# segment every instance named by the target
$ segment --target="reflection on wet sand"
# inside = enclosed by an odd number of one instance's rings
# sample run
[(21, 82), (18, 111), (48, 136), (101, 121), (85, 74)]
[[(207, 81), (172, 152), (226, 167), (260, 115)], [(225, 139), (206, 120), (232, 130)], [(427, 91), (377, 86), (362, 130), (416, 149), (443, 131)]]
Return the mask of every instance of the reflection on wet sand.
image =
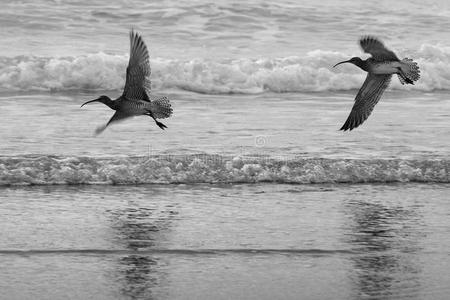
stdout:
[(133, 299), (154, 299), (153, 288), (159, 286), (165, 275), (161, 271), (158, 265), (158, 260), (148, 255), (131, 255), (121, 257), (119, 260), (119, 273), (123, 273), (118, 277), (123, 281), (123, 285), (121, 289), (122, 294)]
[(356, 298), (384, 299), (388, 298), (397, 299), (401, 298), (414, 299), (419, 299), (420, 286), (419, 277), (421, 271), (419, 265), (414, 259), (420, 250), (418, 244), (417, 227), (420, 222), (419, 216), (416, 212), (396, 206), (390, 206), (380, 203), (374, 203), (354, 200), (346, 204), (353, 222), (350, 231), (350, 236), (347, 242), (351, 243), (353, 249), (358, 250), (359, 254), (352, 256), (353, 266), (351, 277), (356, 284)]
[(129, 200), (125, 208), (110, 211), (111, 215), (110, 217), (117, 241), (122, 244), (127, 250), (131, 250), (135, 253), (120, 257), (118, 264), (119, 282), (123, 285), (121, 289), (123, 296), (133, 299), (153, 299), (157, 298), (154, 294), (154, 288), (169, 285), (165, 283), (167, 275), (164, 271), (166, 262), (155, 256), (148, 254), (140, 254), (139, 251), (155, 248), (162, 248), (168, 234), (170, 234), (171, 226), (174, 218), (177, 214), (173, 205), (168, 203), (161, 208), (157, 203), (142, 199), (144, 200)]

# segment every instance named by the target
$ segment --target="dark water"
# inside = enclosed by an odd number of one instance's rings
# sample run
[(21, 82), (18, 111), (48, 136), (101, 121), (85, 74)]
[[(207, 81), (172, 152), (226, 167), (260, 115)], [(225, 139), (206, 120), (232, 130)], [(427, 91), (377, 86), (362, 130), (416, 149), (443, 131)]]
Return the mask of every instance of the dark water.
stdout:
[(450, 288), (446, 276), (449, 257), (450, 240), (448, 236), (450, 208), (448, 201), (449, 184), (335, 185), (296, 185), (257, 184), (253, 185), (212, 185), (49, 187), (3, 188), (0, 198), (1, 260), (0, 287), (4, 299), (304, 299), (446, 299)]

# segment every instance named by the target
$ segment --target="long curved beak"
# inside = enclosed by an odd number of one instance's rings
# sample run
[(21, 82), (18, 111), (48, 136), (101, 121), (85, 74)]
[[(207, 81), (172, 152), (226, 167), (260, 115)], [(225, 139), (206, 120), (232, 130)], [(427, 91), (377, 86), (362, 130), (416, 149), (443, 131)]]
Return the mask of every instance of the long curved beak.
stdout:
[(92, 100), (88, 101), (81, 105), (81, 107), (82, 107), (87, 104), (94, 102), (99, 101), (100, 98), (99, 98)]
[(340, 62), (333, 66), (333, 68), (341, 64), (345, 63), (349, 63), (351, 61), (348, 60), (346, 61), (344, 61)]

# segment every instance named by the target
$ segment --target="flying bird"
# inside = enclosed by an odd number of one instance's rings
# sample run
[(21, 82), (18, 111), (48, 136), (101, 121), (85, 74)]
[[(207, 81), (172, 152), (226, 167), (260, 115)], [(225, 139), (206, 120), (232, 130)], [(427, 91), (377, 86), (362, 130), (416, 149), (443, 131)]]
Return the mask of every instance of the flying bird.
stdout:
[(388, 86), (391, 80), (393, 74), (397, 74), (401, 84), (412, 84), (420, 78), (420, 71), (418, 65), (412, 59), (406, 58), (400, 60), (393, 51), (387, 49), (380, 40), (374, 37), (367, 36), (360, 39), (359, 43), (363, 51), (373, 56), (365, 60), (358, 57), (354, 57), (349, 60), (338, 63), (334, 67), (340, 64), (347, 63), (352, 63), (368, 73), (366, 78), (355, 99), (355, 102), (349, 115), (346, 121), (340, 130), (351, 130), (359, 126), (368, 118), (384, 91)]
[(151, 117), (161, 129), (168, 128), (162, 123), (156, 120), (170, 117), (173, 111), (170, 102), (166, 96), (161, 97), (157, 97), (151, 94), (151, 82), (150, 78), (151, 72), (148, 50), (141, 36), (133, 30), (130, 31), (130, 54), (128, 66), (126, 70), (126, 80), (123, 93), (119, 98), (112, 100), (107, 96), (100, 96), (99, 98), (83, 103), (81, 107), (89, 103), (96, 102), (100, 102), (115, 110), (114, 114), (106, 124), (97, 128), (95, 133), (99, 134), (105, 130), (110, 124), (135, 116), (146, 115)]

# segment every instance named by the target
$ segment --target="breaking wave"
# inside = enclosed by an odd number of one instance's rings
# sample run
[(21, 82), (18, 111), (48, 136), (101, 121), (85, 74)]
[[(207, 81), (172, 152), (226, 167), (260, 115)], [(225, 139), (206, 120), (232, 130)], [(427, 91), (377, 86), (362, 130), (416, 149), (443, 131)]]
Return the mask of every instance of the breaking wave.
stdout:
[[(238, 93), (251, 94), (267, 92), (314, 92), (358, 89), (364, 79), (364, 72), (356, 72), (354, 67), (344, 65), (335, 69), (331, 67), (336, 63), (349, 58), (349, 54), (327, 51), (315, 50), (302, 57), (295, 56), (282, 58), (232, 59), (216, 61), (198, 58), (190, 60), (164, 59), (152, 59), (152, 79), (155, 89), (179, 89), (208, 94), (217, 94)], [(91, 90), (118, 90), (124, 85), (125, 71), (128, 60), (127, 55), (111, 55), (103, 53), (97, 53), (84, 56), (51, 58), (30, 56), (0, 57), (0, 91), (58, 91), (86, 89)], [(419, 50), (407, 55), (419, 63), (421, 70), (421, 79), (413, 86), (407, 88), (421, 91), (450, 90), (450, 69), (446, 66), (450, 65), (450, 48), (433, 45), (423, 45)], [(391, 89), (405, 89), (394, 79)]]
[(44, 156), (38, 157), (0, 157), (0, 186), (17, 185), (100, 184), (173, 184), (182, 183), (186, 184), (205, 183), (253, 183), (266, 182), (299, 184), (320, 183), (355, 183), (400, 182), (427, 182), (450, 183), (450, 160), (437, 159), (433, 160), (375, 159), (367, 160), (341, 159), (298, 158), (286, 160), (281, 158), (228, 156), (201, 154), (202, 155), (130, 157), (109, 158)]

